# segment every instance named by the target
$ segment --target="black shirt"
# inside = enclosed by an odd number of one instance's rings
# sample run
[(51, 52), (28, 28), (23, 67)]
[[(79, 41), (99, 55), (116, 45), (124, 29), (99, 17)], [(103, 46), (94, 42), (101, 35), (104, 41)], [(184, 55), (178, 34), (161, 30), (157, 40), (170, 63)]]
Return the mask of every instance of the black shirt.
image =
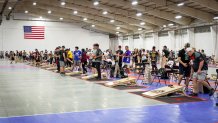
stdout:
[(200, 62), (203, 61), (204, 61), (204, 62), (203, 66), (201, 70), (208, 70), (208, 66), (204, 56), (200, 53), (198, 52), (197, 52), (193, 53), (193, 55), (191, 56), (193, 63), (192, 67), (193, 67), (194, 72), (197, 72), (199, 68)]
[(163, 57), (164, 55), (167, 59), (169, 56), (170, 52), (168, 50), (164, 49), (163, 52)]
[(64, 61), (64, 54), (66, 57), (65, 52), (64, 50), (60, 50), (59, 53), (59, 57), (60, 55), (59, 61)]
[[(123, 51), (121, 50), (117, 50), (117, 52), (119, 55), (123, 55)], [(119, 56), (119, 62), (122, 62), (122, 56)]]
[[(185, 49), (183, 49), (179, 51), (178, 57), (180, 57), (182, 62), (184, 63), (188, 63), (187, 64), (190, 62), (190, 58), (189, 57), (186, 53)], [(181, 63), (178, 64), (181, 65)]]

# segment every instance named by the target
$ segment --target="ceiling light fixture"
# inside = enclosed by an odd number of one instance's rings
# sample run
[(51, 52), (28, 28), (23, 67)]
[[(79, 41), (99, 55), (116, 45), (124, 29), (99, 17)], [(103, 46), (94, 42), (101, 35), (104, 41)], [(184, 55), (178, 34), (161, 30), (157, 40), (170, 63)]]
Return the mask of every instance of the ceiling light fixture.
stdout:
[(77, 11), (72, 12), (75, 14), (76, 14), (79, 12)]
[(218, 16), (216, 16), (212, 19), (217, 20), (218, 20)]
[(61, 18), (58, 19), (63, 20), (62, 16)]
[(177, 19), (181, 19), (183, 17), (180, 15), (178, 15), (174, 17)]
[(121, 29), (119, 28), (121, 27), (116, 27), (117, 30)]
[(139, 3), (137, 2), (139, 1), (136, 0), (132, 1), (131, 5), (132, 4), (133, 5), (137, 5)]
[(182, 3), (178, 3), (177, 6), (183, 6), (184, 5), (183, 1)]
[(38, 4), (35, 2), (33, 2), (34, 7), (36, 5)]
[(8, 7), (9, 10), (13, 9), (11, 8), (13, 7)]
[(143, 13), (137, 13), (136, 16), (138, 16), (138, 17), (143, 15), (141, 14)]
[(142, 29), (143, 28), (138, 28), (138, 31), (141, 31)]
[(51, 11), (49, 9), (48, 14), (51, 14)]
[(100, 2), (96, 1), (92, 4), (96, 6), (100, 4), (98, 3)]
[(140, 25), (145, 25), (145, 22), (141, 22)]
[(42, 19), (42, 16), (38, 17), (41, 19)]
[(168, 26), (164, 25), (163, 25), (164, 28)]
[(116, 34), (119, 34), (121, 32), (116, 32)]
[(26, 13), (28, 13), (27, 9), (24, 13), (28, 14)]
[(106, 11), (105, 10), (102, 14), (106, 15), (107, 14), (109, 13)]
[(85, 21), (89, 20), (87, 18), (83, 18), (84, 22)]
[(95, 25), (90, 25), (93, 27), (95, 27)]
[(169, 26), (173, 26), (175, 24), (171, 23), (169, 24), (167, 25)]
[(114, 20), (110, 20), (111, 23), (114, 23), (116, 21)]
[(63, 7), (66, 3), (65, 2), (61, 2), (61, 4)]

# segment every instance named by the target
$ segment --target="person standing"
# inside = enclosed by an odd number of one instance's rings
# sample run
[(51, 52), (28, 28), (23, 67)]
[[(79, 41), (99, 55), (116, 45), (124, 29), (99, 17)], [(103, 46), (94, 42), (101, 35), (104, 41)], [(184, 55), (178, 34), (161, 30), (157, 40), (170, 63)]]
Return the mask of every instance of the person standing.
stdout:
[(178, 85), (180, 85), (183, 78), (184, 76), (186, 79), (185, 83), (186, 87), (186, 91), (188, 90), (189, 82), (191, 71), (191, 66), (189, 65), (190, 61), (190, 59), (186, 52), (186, 49), (190, 47), (190, 44), (188, 43), (186, 43), (183, 49), (180, 50), (178, 54), (179, 68), (179, 72)]
[(65, 46), (62, 46), (60, 51), (59, 52), (59, 56), (60, 56), (59, 60), (60, 68), (60, 74), (63, 75), (65, 74), (65, 67), (66, 57)]
[(164, 46), (162, 52), (162, 61), (161, 68), (164, 68), (168, 60), (169, 55), (170, 53), (168, 49), (167, 50), (167, 46)]
[(121, 48), (123, 47), (119, 46), (118, 45), (118, 50), (117, 50), (114, 58), (115, 60), (115, 66), (114, 75), (113, 76), (118, 78), (120, 76), (118, 74), (122, 66), (123, 50)]
[(84, 48), (83, 50), (82, 48), (82, 52), (81, 61), (83, 70), (83, 74), (86, 74), (87, 72), (86, 66), (87, 64), (87, 53)]
[(200, 83), (202, 84), (210, 90), (209, 95), (210, 96), (212, 96), (213, 95), (215, 91), (205, 80), (207, 75), (208, 65), (205, 59), (207, 59), (199, 52), (194, 51), (192, 48), (187, 48), (186, 51), (189, 56), (191, 60), (191, 65), (193, 73), (192, 79), (193, 81), (193, 93), (189, 95), (192, 96), (198, 96), (199, 91), (198, 84)]
[(95, 67), (97, 71), (98, 75), (97, 79), (100, 80), (101, 80), (101, 68), (100, 67), (102, 60), (103, 53), (99, 47), (99, 43), (98, 45), (97, 43), (93, 45), (93, 49), (96, 49), (95, 56), (93, 56), (94, 61), (93, 59), (93, 61), (95, 65)]
[(130, 63), (131, 51), (130, 51), (128, 46), (125, 46), (125, 50), (126, 50), (123, 56), (123, 66), (127, 65), (125, 66), (127, 67), (126, 70), (129, 75), (130, 71), (129, 69), (130, 67)]
[(72, 70), (75, 70), (73, 69), (77, 66), (79, 66), (79, 71), (81, 71), (81, 56), (82, 54), (80, 50), (79, 51), (79, 47), (76, 46), (75, 49), (74, 54), (73, 52), (74, 56), (74, 62)]
[(152, 71), (157, 71), (158, 70), (157, 66), (157, 62), (159, 55), (160, 54), (156, 51), (156, 47), (154, 46), (153, 45), (152, 51), (150, 53), (151, 64), (152, 66)]

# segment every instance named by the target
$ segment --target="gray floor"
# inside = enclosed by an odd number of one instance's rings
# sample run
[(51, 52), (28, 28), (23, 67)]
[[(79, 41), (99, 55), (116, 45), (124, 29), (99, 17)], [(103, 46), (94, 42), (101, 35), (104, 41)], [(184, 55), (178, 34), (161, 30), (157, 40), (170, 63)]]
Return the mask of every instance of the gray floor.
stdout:
[(89, 82), (71, 77), (64, 77), (52, 72), (32, 67), (22, 64), (15, 64), (11, 65), (5, 61), (0, 61), (0, 117), (20, 116), (27, 115), (42, 114), (55, 113), (72, 112), (92, 110), (103, 109), (121, 108), (128, 107), (135, 107), (153, 105), (159, 105), (164, 103), (149, 99), (144, 98), (136, 95), (130, 94), (125, 91), (121, 91), (109, 88)]

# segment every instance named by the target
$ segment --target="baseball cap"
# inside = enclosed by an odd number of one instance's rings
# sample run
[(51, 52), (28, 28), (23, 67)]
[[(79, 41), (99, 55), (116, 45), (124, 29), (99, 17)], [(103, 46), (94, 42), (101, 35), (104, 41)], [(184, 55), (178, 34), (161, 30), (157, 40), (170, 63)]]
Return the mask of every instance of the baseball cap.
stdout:
[(186, 53), (192, 51), (194, 49), (190, 48), (187, 48), (186, 51)]

